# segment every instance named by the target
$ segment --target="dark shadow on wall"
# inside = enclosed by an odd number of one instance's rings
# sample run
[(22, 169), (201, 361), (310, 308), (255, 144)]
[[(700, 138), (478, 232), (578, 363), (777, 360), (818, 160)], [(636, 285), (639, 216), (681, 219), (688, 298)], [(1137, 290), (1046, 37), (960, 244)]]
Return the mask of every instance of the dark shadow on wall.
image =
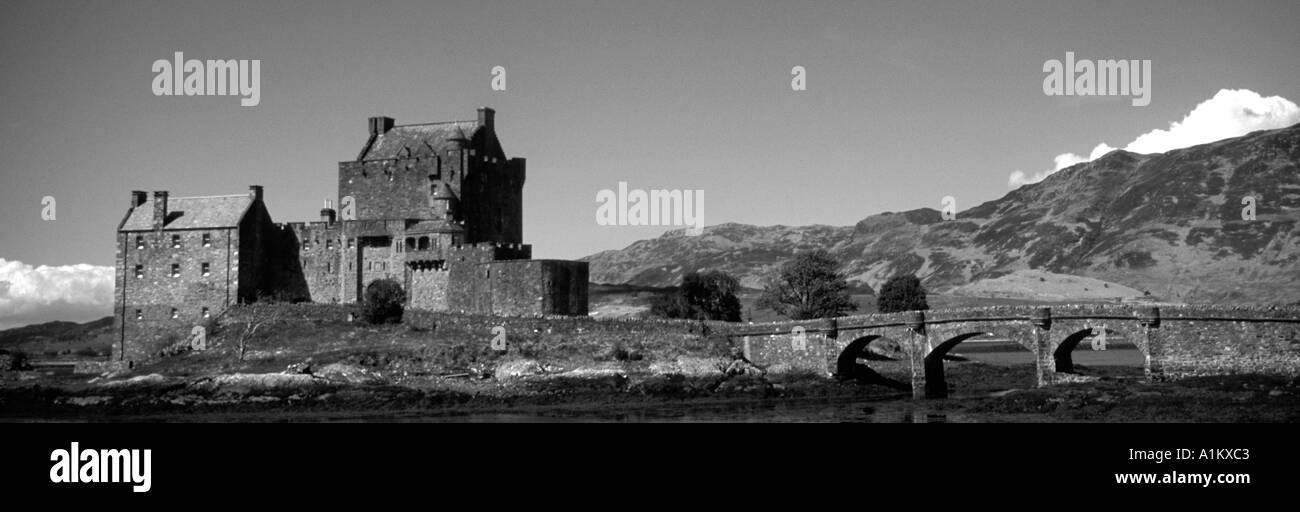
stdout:
[(1072, 352), (1083, 339), (1093, 336), (1093, 329), (1087, 328), (1073, 333), (1067, 336), (1054, 352), (1056, 371), (1063, 373), (1075, 373), (1072, 356)]
[(942, 343), (924, 358), (925, 384), (925, 398), (947, 398), (949, 392), (944, 373), (943, 361), (950, 350), (962, 342), (972, 338), (989, 335), (989, 333), (977, 332), (962, 334), (951, 338)]
[(867, 350), (867, 345), (882, 337), (878, 335), (869, 335), (857, 339), (852, 342), (842, 351), (837, 360), (836, 369), (837, 378), (841, 380), (854, 380), (860, 384), (869, 385), (879, 385), (902, 391), (912, 391), (912, 385), (885, 377), (864, 364), (857, 362), (859, 358), (870, 358), (890, 359), (885, 357), (874, 354)]

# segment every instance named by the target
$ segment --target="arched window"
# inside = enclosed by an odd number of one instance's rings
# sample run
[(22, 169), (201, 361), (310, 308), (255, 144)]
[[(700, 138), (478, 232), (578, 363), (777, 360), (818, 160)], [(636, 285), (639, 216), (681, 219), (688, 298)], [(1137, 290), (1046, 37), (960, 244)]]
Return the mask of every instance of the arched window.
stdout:
[(429, 241), (429, 237), (420, 237), (419, 239), (418, 246), (419, 250), (427, 250), (430, 248)]
[(416, 250), (416, 241), (414, 237), (408, 237), (405, 242), (407, 250)]

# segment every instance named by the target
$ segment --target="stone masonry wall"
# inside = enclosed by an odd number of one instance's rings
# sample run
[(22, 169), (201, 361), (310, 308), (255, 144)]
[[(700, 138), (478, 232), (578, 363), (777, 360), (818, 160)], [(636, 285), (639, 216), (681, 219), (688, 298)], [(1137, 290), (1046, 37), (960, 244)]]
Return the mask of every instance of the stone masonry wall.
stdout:
[(406, 288), (409, 299), (408, 307), (412, 309), (418, 309), (430, 311), (447, 311), (449, 307), (448, 298), (448, 282), (450, 274), (447, 270), (434, 270), (409, 271), (410, 280)]
[[(118, 244), (123, 273), (116, 289), (120, 306), (118, 314), (118, 339), (114, 346), (113, 360), (140, 360), (154, 357), (169, 344), (185, 339), (193, 326), (205, 324), (204, 307), (209, 317), (214, 317), (237, 302), (239, 266), (239, 235), (233, 228), (185, 231), (123, 232), (118, 234)], [(136, 278), (135, 265), (142, 266), (142, 277)], [(138, 249), (137, 237), (143, 238), (145, 249)], [(172, 265), (178, 265), (179, 275), (172, 277)], [(180, 236), (179, 248), (174, 245), (172, 235)], [(208, 276), (202, 273), (202, 263), (208, 263)], [(209, 242), (205, 247), (202, 238), (204, 234), (209, 235)]]

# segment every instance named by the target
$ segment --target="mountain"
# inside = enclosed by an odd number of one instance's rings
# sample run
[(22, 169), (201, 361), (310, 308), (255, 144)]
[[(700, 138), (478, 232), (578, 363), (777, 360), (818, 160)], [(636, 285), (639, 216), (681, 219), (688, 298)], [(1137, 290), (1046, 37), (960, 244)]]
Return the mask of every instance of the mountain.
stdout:
[(53, 342), (70, 342), (111, 332), (113, 317), (109, 316), (91, 322), (81, 323), (62, 321), (55, 321), (18, 327), (0, 331), (0, 348), (30, 343)]
[[(718, 269), (737, 275), (744, 286), (754, 287), (796, 252), (823, 248), (841, 261), (850, 282), (875, 288), (896, 273), (916, 273), (931, 291), (941, 291), (1026, 270), (1086, 277), (1119, 284), (1169, 300), (1189, 302), (1292, 303), (1300, 299), (1300, 124), (1157, 154), (1138, 154), (1118, 149), (1095, 160), (1064, 169), (1035, 184), (1024, 185), (995, 200), (958, 213), (954, 220), (943, 220), (939, 211), (927, 208), (869, 216), (852, 227), (717, 225), (692, 238), (677, 230), (615, 250), (589, 255), (592, 282), (649, 286), (675, 286), (683, 274), (694, 269)], [(1243, 220), (1243, 197), (1255, 197), (1255, 220)]]

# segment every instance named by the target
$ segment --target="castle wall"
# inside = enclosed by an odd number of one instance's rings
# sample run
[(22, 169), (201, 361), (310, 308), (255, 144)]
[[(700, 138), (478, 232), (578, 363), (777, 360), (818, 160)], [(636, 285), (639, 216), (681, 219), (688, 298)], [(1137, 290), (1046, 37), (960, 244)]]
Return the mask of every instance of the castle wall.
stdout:
[(586, 262), (555, 260), (515, 260), (488, 263), (491, 300), (491, 314), (505, 316), (532, 316), (558, 314), (563, 315), (587, 315), (587, 285), (588, 271)]
[(258, 199), (253, 202), (239, 225), (238, 259), (240, 268), (238, 294), (239, 300), (245, 302), (254, 301), (262, 297), (268, 297), (276, 295), (273, 261), (274, 239), (280, 232), (274, 225), (262, 201)]
[(309, 301), (325, 303), (344, 302), (342, 285), (345, 274), (342, 268), (346, 263), (347, 244), (340, 225), (321, 222), (292, 224), (291, 228)]
[[(113, 355), (114, 360), (140, 360), (154, 357), (167, 346), (186, 339), (193, 326), (206, 325), (205, 307), (209, 318), (217, 316), (236, 302), (239, 285), (240, 265), (239, 259), (240, 233), (233, 228), (181, 231), (118, 232), (117, 238), (119, 267), (117, 274), (116, 302), (118, 307), (115, 323), (118, 336)], [(172, 235), (180, 235), (180, 247), (174, 247)], [(144, 240), (144, 249), (137, 248), (137, 235)], [(142, 277), (136, 278), (135, 265), (141, 265)], [(208, 263), (208, 275), (202, 275), (202, 263)], [(178, 265), (179, 275), (172, 277), (172, 265)], [(202, 240), (204, 233), (210, 236), (206, 247)]]
[(525, 159), (517, 158), (506, 161), (503, 155), (476, 152), (469, 166), (469, 170), (460, 193), (460, 216), (465, 222), (467, 243), (493, 242), (505, 244), (522, 244), (522, 192), (525, 176)]
[(401, 283), (405, 282), (405, 268), (404, 263), (395, 252), (390, 242), (379, 246), (371, 246), (362, 244), (360, 252), (359, 271), (361, 276), (360, 284), (363, 295), (366, 287), (373, 281), (383, 279), (391, 279)]
[(430, 311), (447, 311), (449, 307), (448, 294), (449, 272), (445, 270), (423, 270), (409, 272), (409, 278), (406, 287), (409, 300), (408, 307), (412, 309), (418, 309)]

